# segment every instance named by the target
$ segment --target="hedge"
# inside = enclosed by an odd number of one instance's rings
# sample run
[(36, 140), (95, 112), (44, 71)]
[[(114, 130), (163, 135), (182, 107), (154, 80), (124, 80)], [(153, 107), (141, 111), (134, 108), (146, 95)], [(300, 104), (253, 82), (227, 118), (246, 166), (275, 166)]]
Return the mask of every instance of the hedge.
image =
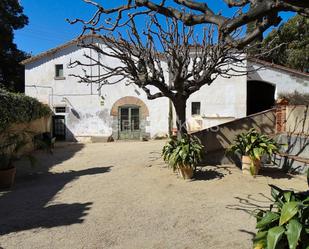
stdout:
[(48, 116), (52, 114), (52, 112), (48, 105), (43, 104), (37, 100), (31, 97), (18, 93), (12, 93), (2, 89), (0, 89), (0, 132), (5, 130), (7, 128), (12, 124), (30, 122), (45, 116)]

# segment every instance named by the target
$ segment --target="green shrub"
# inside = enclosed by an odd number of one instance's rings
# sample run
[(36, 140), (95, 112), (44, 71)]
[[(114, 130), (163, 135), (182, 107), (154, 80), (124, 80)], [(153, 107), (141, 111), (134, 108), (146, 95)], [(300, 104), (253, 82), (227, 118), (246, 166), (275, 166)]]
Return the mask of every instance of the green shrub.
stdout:
[(32, 121), (45, 116), (51, 115), (52, 112), (48, 105), (45, 105), (40, 102), (32, 97), (26, 96), (23, 94), (13, 93), (0, 89), (0, 132), (4, 131), (7, 128), (12, 124), (17, 123), (23, 123)]

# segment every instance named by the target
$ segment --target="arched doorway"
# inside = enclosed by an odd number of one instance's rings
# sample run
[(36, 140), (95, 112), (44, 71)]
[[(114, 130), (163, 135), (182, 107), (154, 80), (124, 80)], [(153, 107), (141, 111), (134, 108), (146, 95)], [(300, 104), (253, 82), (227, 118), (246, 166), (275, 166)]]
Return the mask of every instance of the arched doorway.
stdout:
[(256, 113), (273, 108), (275, 104), (275, 89), (276, 89), (275, 85), (263, 81), (253, 80), (247, 82), (247, 115), (250, 115)]
[(115, 102), (111, 110), (111, 116), (113, 116), (113, 137), (117, 139), (139, 139), (142, 137), (149, 137), (149, 134), (146, 133), (147, 117), (149, 116), (149, 112), (147, 107), (143, 101), (135, 97), (129, 96), (120, 99)]

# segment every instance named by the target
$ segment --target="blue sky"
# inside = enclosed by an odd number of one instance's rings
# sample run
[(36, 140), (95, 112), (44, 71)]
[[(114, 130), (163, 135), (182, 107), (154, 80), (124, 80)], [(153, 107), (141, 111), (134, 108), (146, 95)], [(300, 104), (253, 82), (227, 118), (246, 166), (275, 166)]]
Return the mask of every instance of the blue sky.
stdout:
[[(94, 13), (95, 8), (83, 2), (83, 0), (21, 0), (21, 3), (24, 8), (24, 12), (29, 18), (29, 25), (22, 29), (15, 32), (15, 41), (19, 49), (35, 55), (62, 44), (78, 36), (81, 32), (81, 25), (71, 25), (66, 22), (66, 18), (72, 19), (77, 18), (88, 19)], [(213, 3), (209, 5), (217, 11), (221, 11), (225, 15), (229, 15), (233, 12), (230, 9), (226, 8), (222, 1), (208, 1)], [(111, 6), (113, 2), (118, 4), (126, 0), (119, 0), (115, 1), (107, 0), (98, 0), (99, 2), (104, 3), (104, 6)], [(281, 15), (285, 21), (292, 16), (292, 13), (284, 13)], [(140, 26), (144, 25), (143, 20), (139, 24)]]

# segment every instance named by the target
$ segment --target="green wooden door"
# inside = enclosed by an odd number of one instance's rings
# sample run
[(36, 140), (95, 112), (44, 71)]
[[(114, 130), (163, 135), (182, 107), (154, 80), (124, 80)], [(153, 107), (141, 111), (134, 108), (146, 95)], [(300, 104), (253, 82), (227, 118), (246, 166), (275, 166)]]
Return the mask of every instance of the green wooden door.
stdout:
[(140, 111), (138, 107), (120, 107), (119, 114), (119, 123), (120, 121), (119, 128), (119, 139), (139, 139), (140, 137)]

